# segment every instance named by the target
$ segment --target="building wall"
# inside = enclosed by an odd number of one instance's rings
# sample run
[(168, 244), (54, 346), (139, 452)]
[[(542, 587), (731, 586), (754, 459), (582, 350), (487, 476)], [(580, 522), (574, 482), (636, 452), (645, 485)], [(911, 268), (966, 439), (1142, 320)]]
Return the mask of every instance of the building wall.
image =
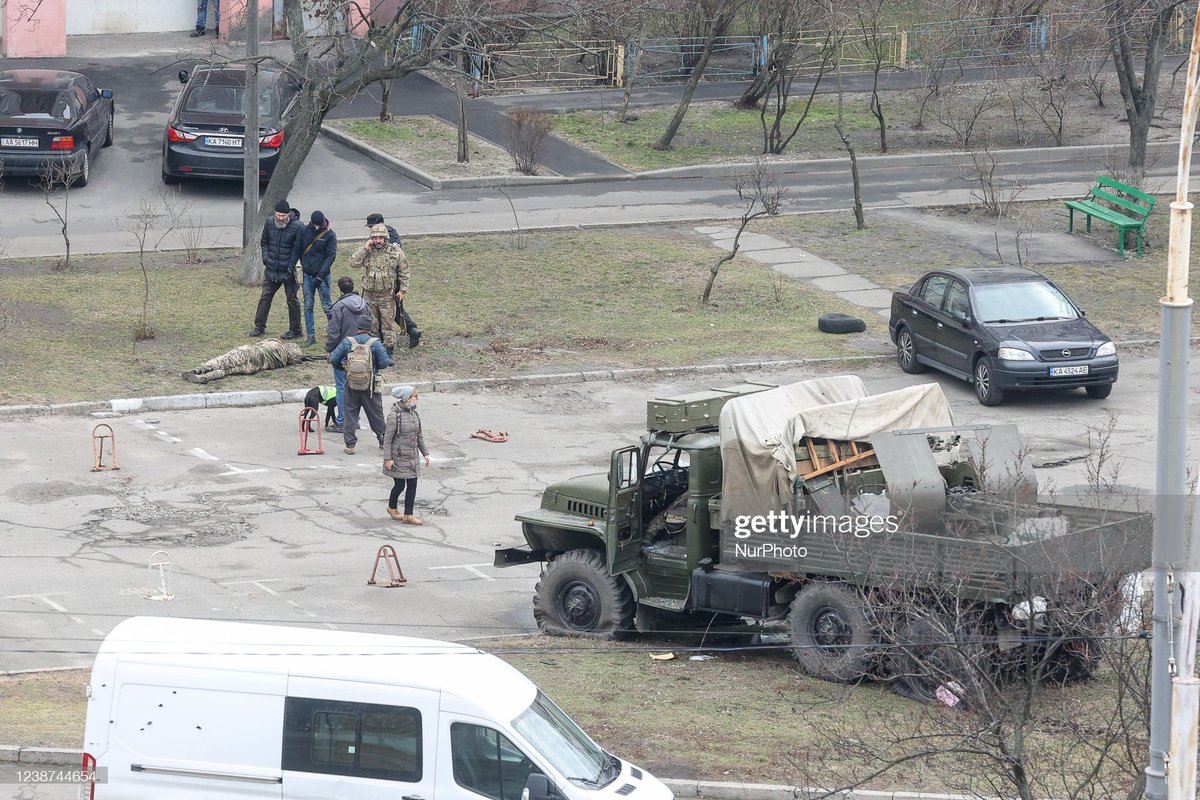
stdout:
[[(185, 31), (195, 26), (197, 0), (72, 0), (67, 16), (66, 35)], [(216, 1), (210, 0), (210, 17)]]

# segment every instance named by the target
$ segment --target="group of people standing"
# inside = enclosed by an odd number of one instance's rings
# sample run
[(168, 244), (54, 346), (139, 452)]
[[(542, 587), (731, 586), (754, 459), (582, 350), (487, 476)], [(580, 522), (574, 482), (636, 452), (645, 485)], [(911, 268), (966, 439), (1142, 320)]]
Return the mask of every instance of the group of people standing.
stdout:
[[(340, 298), (331, 301), (331, 270), (337, 254), (337, 237), (322, 211), (313, 211), (308, 225), (301, 224), (298, 212), (281, 200), (263, 230), (260, 242), (265, 273), (251, 337), (263, 336), (273, 297), (282, 287), (288, 304), (289, 330), (279, 338), (287, 340), (301, 337), (295, 266), (302, 265), (306, 347), (316, 345), (313, 310), (319, 296), (328, 322), (325, 348), (333, 371), (336, 413), (325, 429), (343, 434), (345, 454), (355, 454), (360, 412), (365, 414), (384, 456), (384, 474), (394, 479), (387, 513), (394, 519), (419, 526), (423, 521), (413, 513), (420, 457), (430, 463), (417, 410), (418, 393), (413, 386), (395, 386), (391, 392), (396, 401), (385, 421), (383, 412), (380, 370), (393, 365), (398, 323), (407, 332), (409, 349), (419, 345), (422, 333), (402, 304), (409, 289), (410, 269), (397, 232), (378, 213), (368, 216), (369, 239), (351, 255), (349, 266), (362, 270), (358, 292), (354, 278), (345, 275), (337, 280)], [(402, 492), (404, 496), (403, 514), (396, 507)]]

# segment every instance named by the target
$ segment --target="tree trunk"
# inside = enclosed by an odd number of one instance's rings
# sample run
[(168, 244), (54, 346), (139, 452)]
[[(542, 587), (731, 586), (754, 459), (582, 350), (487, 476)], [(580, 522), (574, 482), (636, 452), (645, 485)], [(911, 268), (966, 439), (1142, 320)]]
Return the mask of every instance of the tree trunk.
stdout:
[[(870, 111), (874, 115), (878, 122), (880, 143), (880, 152), (885, 155), (888, 151), (885, 119), (877, 87), (873, 87), (870, 105)], [(876, 72), (876, 80), (878, 75)]]
[[(733, 259), (737, 251), (738, 246), (736, 237), (735, 239), (732, 252), (723, 255), (719, 257), (710, 269), (710, 275), (706, 284), (702, 297), (702, 303), (707, 304), (709, 301), (711, 293), (721, 265)], [(740, 229), (738, 234), (740, 237)]]
[(389, 109), (390, 93), (390, 80), (382, 80), (381, 104), (379, 120), (382, 124), (388, 122), (391, 117)]
[(618, 113), (618, 122), (623, 123), (627, 121), (628, 108), (631, 96), (639, 71), (643, 50), (644, 35), (640, 35), (636, 46), (637, 50), (628, 74), (626, 76), (626, 80), (621, 102)]
[(455, 77), (455, 95), (458, 120), (457, 125), (457, 153), (456, 157), (458, 163), (469, 163), (469, 156), (467, 126), (463, 81), (462, 77)]
[(1167, 30), (1167, 24), (1174, 9), (1180, 3), (1169, 2), (1158, 5), (1153, 19), (1146, 32), (1146, 45), (1140, 86), (1134, 59), (1134, 43), (1128, 31), (1129, 19), (1122, 15), (1112, 23), (1112, 54), (1130, 131), (1130, 143), (1128, 164), (1132, 180), (1140, 180), (1145, 175), (1146, 142), (1156, 105), (1158, 81), (1161, 72), (1162, 48)]
[(690, 75), (683, 94), (672, 119), (662, 137), (651, 148), (660, 151), (670, 149), (672, 141), (683, 121), (692, 97), (714, 49), (716, 39), (727, 25), (727, 18), (722, 11), (711, 21), (702, 52)]
[(864, 230), (866, 226), (862, 200), (860, 176), (857, 165), (856, 154), (851, 141), (839, 123), (835, 123), (835, 128), (849, 155), (852, 178), (854, 202), (854, 210), (857, 230)]
[(750, 84), (733, 104), (735, 108), (745, 110), (757, 108), (759, 104), (763, 102), (772, 89), (772, 83), (769, 77), (770, 73), (769, 65), (765, 65), (754, 78)]

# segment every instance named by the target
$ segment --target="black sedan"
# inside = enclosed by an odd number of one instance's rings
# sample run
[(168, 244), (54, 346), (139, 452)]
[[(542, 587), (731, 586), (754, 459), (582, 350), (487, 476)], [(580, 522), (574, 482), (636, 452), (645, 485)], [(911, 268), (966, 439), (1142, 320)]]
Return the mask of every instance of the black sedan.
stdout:
[(87, 77), (79, 73), (46, 69), (18, 69), (0, 72), (0, 157), (5, 175), (44, 176), (52, 165), (63, 164), (72, 186), (86, 186), (90, 179), (91, 159), (98, 149), (112, 144), (114, 133), (114, 104), (112, 91), (97, 89)]
[[(199, 67), (190, 74), (182, 70), (179, 77), (185, 84), (172, 109), (164, 136), (162, 156), (162, 180), (169, 184), (179, 183), (184, 177), (242, 180), (244, 156), (244, 114), (246, 98), (246, 65), (227, 65), (219, 67)], [(297, 115), (300, 81), (289, 72), (264, 68), (259, 70), (259, 180), (266, 183), (271, 177), (290, 125)]]
[(1002, 403), (1006, 391), (1083, 387), (1090, 398), (1108, 398), (1119, 371), (1115, 344), (1085, 318), (1083, 311), (1047, 277), (1029, 269), (1010, 267), (977, 267), (932, 271), (911, 286), (893, 292), (889, 329), (901, 370), (915, 374), (930, 366), (973, 383), (978, 402), (989, 407)]

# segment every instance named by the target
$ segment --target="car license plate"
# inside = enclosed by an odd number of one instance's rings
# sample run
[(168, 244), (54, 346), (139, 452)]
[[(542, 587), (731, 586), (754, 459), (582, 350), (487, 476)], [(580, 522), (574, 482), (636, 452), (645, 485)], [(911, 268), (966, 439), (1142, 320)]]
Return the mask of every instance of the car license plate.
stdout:
[(1, 137), (0, 140), (0, 146), (9, 147), (16, 147), (35, 148), (39, 146), (39, 140), (36, 138)]
[(1050, 367), (1049, 374), (1051, 377), (1058, 376), (1066, 376), (1087, 375), (1090, 369), (1086, 364), (1081, 366)]
[(218, 137), (210, 136), (206, 138), (206, 143), (210, 146), (221, 147), (240, 148), (244, 145), (241, 137)]

